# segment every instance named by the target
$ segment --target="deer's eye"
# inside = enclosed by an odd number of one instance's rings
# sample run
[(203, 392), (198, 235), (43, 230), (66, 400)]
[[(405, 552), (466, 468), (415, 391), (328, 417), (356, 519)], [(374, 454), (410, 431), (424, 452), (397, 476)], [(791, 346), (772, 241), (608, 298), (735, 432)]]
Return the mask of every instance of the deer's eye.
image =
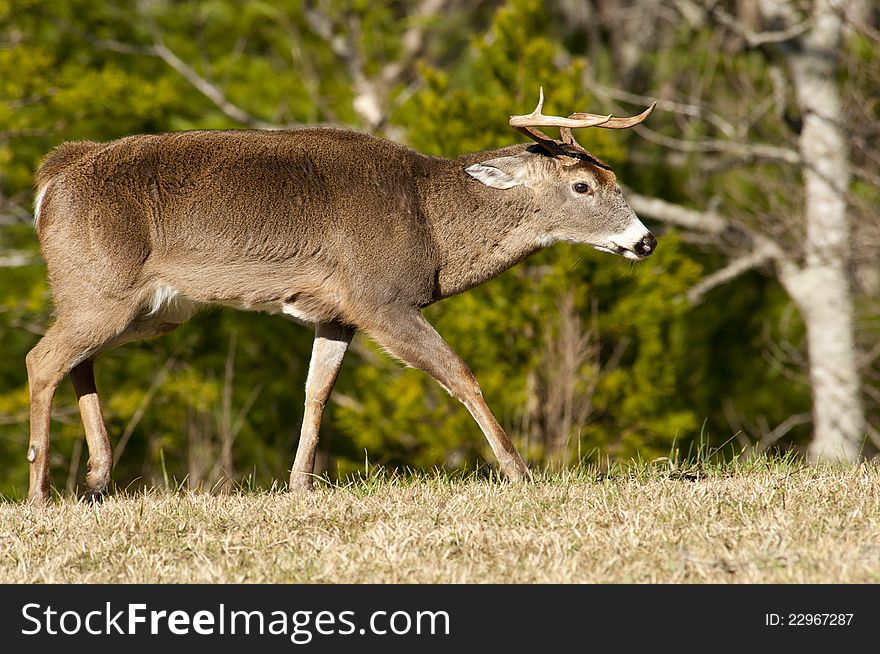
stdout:
[(583, 194), (590, 193), (590, 187), (586, 183), (578, 182), (573, 185), (573, 190), (579, 194)]

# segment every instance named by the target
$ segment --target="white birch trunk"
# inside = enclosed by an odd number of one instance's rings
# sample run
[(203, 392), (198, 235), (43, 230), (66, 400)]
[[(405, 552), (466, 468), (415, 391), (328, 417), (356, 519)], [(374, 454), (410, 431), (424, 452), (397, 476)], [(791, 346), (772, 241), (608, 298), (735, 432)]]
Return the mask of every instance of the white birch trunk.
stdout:
[(846, 199), (849, 181), (847, 144), (843, 132), (843, 115), (836, 81), (838, 48), (842, 30), (841, 22), (827, 0), (816, 0), (813, 13), (814, 24), (798, 45), (785, 51), (803, 120), (799, 146), (804, 162), (805, 207), (805, 254), (803, 267), (798, 271), (782, 271), (781, 280), (798, 305), (805, 323), (813, 401), (814, 433), (809, 453), (811, 460), (856, 460), (865, 436), (865, 418), (861, 400), (854, 332), (852, 291), (848, 271), (852, 246)]

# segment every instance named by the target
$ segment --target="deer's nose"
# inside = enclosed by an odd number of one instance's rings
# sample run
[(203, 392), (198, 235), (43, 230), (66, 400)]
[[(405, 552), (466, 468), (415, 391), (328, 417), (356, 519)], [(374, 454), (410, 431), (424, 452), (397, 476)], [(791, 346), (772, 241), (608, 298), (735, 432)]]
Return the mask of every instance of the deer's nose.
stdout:
[(641, 256), (646, 257), (652, 254), (656, 247), (657, 241), (653, 234), (649, 233), (636, 245), (635, 249), (636, 253)]

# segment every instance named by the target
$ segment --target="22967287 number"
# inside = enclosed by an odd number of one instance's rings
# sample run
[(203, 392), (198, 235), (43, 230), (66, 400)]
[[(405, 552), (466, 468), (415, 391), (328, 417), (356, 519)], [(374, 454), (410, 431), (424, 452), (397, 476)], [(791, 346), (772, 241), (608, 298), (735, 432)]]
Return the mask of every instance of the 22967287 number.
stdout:
[(839, 614), (833, 613), (811, 613), (801, 614), (793, 613), (788, 616), (789, 625), (796, 626), (811, 626), (816, 625), (839, 626), (845, 626), (850, 624), (854, 614), (850, 613), (843, 613)]

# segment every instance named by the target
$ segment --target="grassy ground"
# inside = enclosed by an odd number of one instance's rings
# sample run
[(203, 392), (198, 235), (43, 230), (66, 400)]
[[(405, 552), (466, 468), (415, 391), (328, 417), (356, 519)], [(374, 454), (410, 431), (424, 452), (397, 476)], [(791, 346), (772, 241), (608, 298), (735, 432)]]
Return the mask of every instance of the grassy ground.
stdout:
[(791, 462), (766, 460), (744, 465), (679, 470), (658, 464), (616, 469), (604, 475), (588, 470), (547, 476), (530, 485), (509, 485), (478, 478), (452, 479), (440, 476), (388, 477), (377, 475), (342, 486), (327, 486), (307, 498), (275, 492), (118, 494), (95, 506), (69, 499), (41, 509), (10, 502), (0, 504), (0, 582), (600, 582), (880, 582), (880, 465), (869, 462), (856, 467), (807, 467)]

